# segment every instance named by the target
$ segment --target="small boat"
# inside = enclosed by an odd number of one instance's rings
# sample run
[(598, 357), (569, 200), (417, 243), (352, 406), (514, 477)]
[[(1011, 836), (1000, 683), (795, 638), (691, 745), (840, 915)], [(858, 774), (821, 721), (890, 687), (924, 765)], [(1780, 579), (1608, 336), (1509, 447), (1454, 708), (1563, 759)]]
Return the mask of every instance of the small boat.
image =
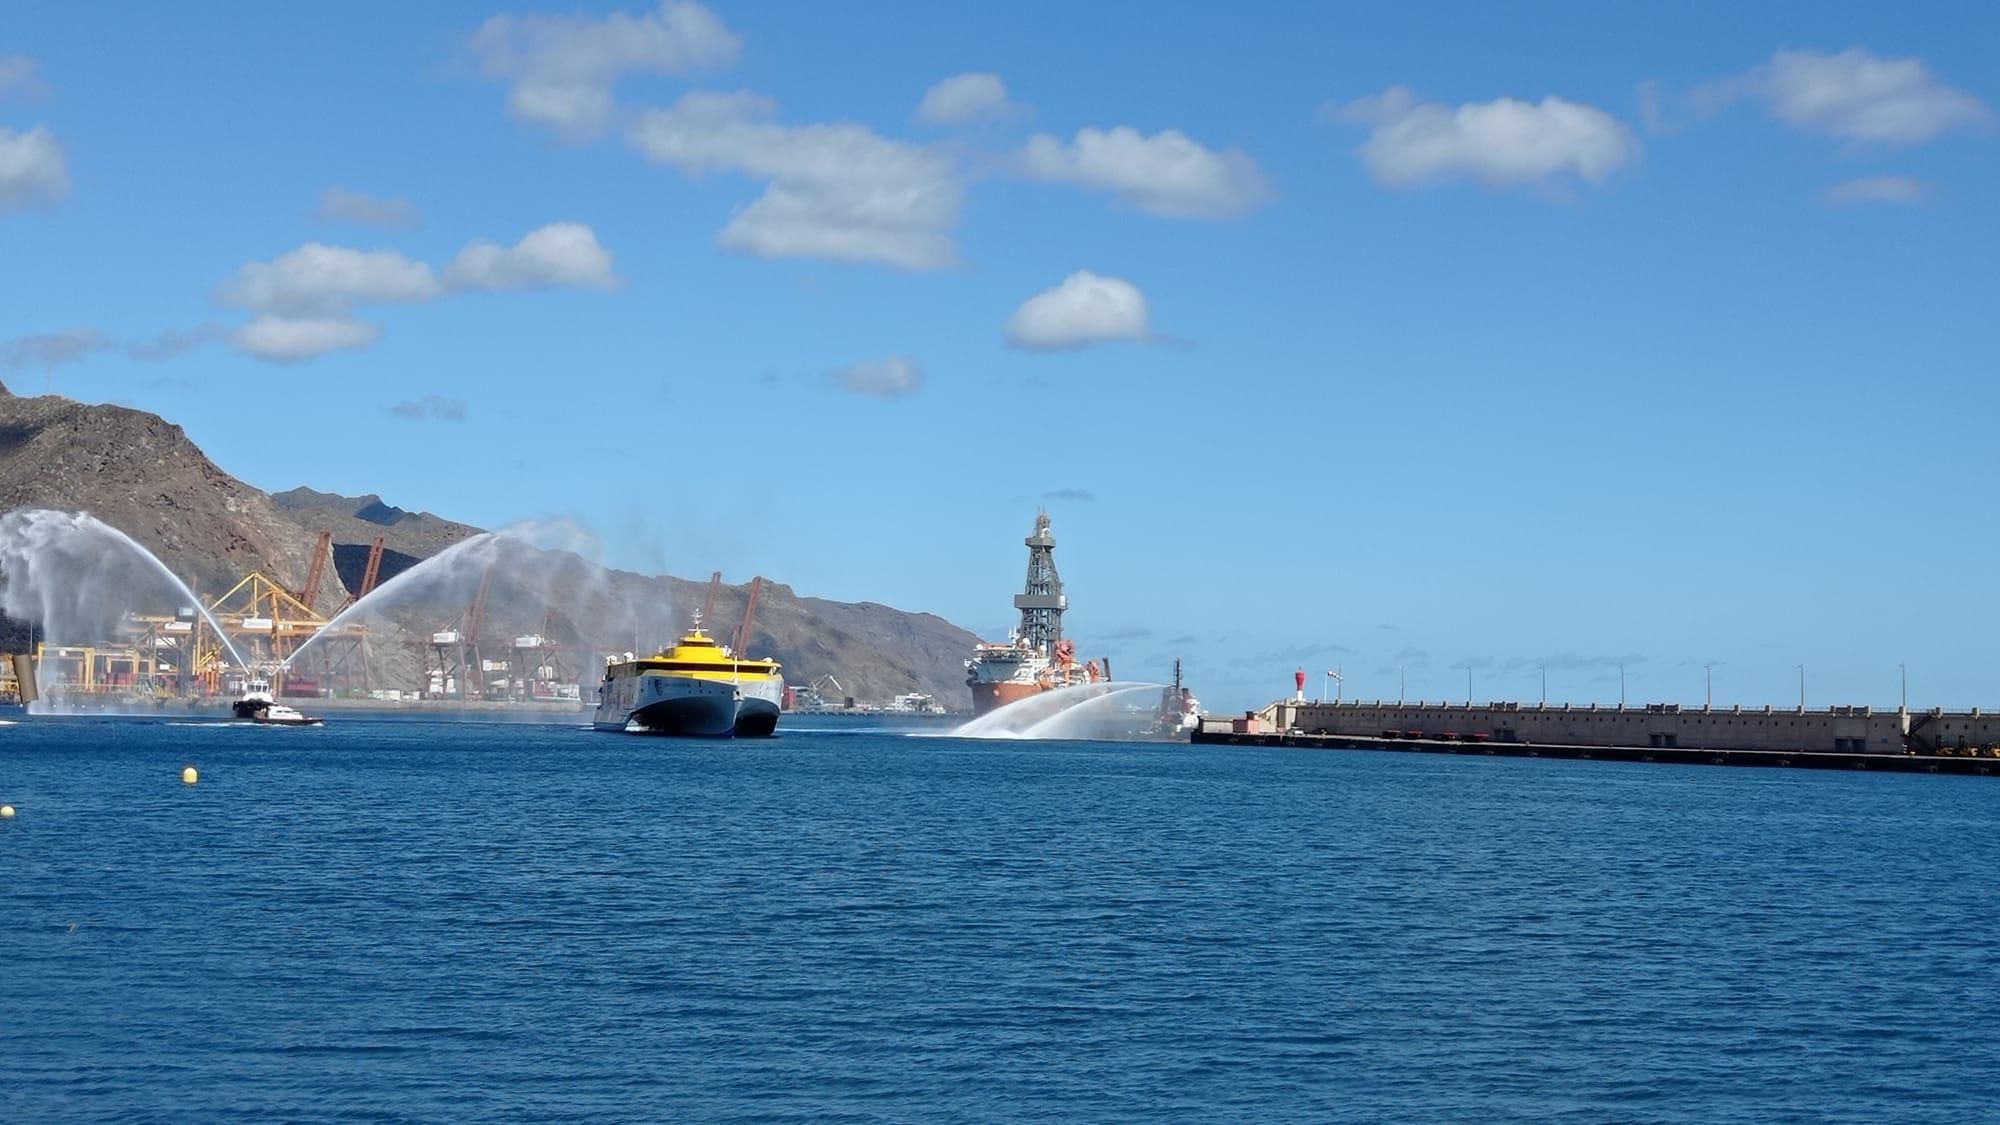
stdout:
[(267, 725), (294, 726), (319, 726), (325, 724), (322, 718), (304, 715), (290, 706), (276, 702), (272, 696), (267, 681), (251, 680), (243, 697), (233, 704), (234, 717), (239, 720)]

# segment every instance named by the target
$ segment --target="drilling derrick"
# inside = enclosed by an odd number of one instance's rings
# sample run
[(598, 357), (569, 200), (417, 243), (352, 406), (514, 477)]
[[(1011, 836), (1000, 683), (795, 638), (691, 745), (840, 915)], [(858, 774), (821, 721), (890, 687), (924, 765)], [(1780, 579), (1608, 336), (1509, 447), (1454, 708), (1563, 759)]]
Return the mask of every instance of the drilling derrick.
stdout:
[(1048, 655), (1062, 638), (1062, 619), (1067, 603), (1053, 556), (1054, 544), (1048, 514), (1038, 513), (1034, 531), (1024, 542), (1030, 551), (1024, 593), (1014, 596), (1013, 603), (1021, 614), (1017, 643)]

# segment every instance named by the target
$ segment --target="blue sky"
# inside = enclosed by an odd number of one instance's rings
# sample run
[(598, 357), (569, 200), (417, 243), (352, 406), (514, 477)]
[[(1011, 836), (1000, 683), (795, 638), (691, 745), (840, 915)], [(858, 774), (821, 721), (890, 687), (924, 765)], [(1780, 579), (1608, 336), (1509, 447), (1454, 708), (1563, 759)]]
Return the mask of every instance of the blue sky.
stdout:
[(1342, 667), (1351, 693), (1464, 697), (1538, 698), (1615, 701), (1621, 660), (1631, 699), (1699, 702), (1709, 661), (1719, 704), (1792, 701), (1803, 662), (1811, 701), (1892, 704), (1907, 663), (1913, 705), (2000, 706), (1994, 599), (1996, 411), (2000, 12), (1987, 5), (1598, 5), (1214, 6), (469, 5), (293, 7), (13, 12), (0, 30), (0, 376), (17, 391), (132, 404), (178, 421), (223, 467), (259, 486), (363, 492), (483, 525), (567, 515), (594, 530), (613, 564), (686, 575), (764, 573), (811, 594), (932, 610), (991, 636), (1005, 630), (1035, 507), (1052, 510), (1081, 647), (1111, 654), (1122, 676), (1159, 677), (1177, 654), (1210, 705), (1251, 706), (1287, 689), (1292, 669)]

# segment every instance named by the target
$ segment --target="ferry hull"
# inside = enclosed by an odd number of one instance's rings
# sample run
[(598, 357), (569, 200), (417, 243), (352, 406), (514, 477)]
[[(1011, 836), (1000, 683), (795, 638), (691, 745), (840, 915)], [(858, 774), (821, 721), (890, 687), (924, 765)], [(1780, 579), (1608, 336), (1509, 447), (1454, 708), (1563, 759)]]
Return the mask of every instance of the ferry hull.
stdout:
[(596, 711), (592, 725), (599, 730), (687, 737), (769, 737), (775, 733), (780, 706), (777, 683), (748, 682), (739, 684), (671, 675), (650, 674), (630, 680), (630, 689), (608, 693)]

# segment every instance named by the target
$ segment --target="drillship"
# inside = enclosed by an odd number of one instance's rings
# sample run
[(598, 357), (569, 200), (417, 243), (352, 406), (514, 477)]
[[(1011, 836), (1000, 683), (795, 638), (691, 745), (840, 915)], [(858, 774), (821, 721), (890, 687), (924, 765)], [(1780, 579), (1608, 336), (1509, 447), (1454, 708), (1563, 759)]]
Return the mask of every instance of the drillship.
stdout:
[(703, 737), (767, 737), (774, 734), (781, 708), (783, 683), (777, 661), (740, 659), (701, 631), (698, 616), (693, 628), (682, 635), (676, 645), (651, 657), (612, 657), (607, 666), (594, 719), (595, 729)]
[(1012, 603), (1020, 612), (1020, 622), (1005, 644), (979, 644), (965, 663), (975, 716), (1044, 691), (1109, 679), (1108, 660), (1103, 667), (1096, 661), (1078, 663), (1073, 642), (1061, 636), (1066, 600), (1053, 558), (1054, 542), (1047, 513), (1038, 513), (1033, 533), (1024, 540), (1030, 552), (1024, 593), (1015, 596)]

